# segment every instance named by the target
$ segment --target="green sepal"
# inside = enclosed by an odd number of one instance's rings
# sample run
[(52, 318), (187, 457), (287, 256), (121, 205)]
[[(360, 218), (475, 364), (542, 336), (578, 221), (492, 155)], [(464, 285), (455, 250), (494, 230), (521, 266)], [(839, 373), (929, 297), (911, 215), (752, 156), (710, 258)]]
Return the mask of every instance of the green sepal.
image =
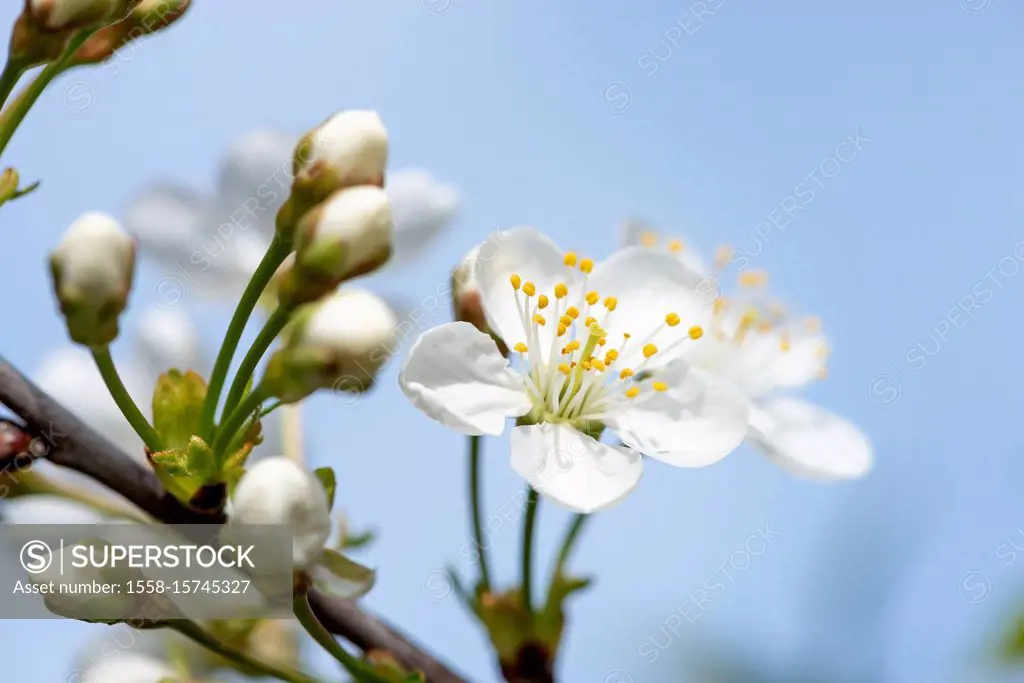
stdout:
[(361, 597), (370, 591), (376, 582), (376, 573), (374, 569), (365, 566), (352, 560), (333, 549), (326, 548), (310, 572), (314, 585), (325, 592), (343, 599), (355, 599)]
[(198, 430), (207, 391), (206, 381), (194, 371), (182, 372), (174, 368), (160, 375), (157, 381), (152, 400), (153, 420), (154, 428), (165, 446), (170, 449), (185, 447), (191, 438)]
[(336, 476), (332, 468), (328, 467), (322, 467), (314, 470), (314, 474), (320, 482), (324, 489), (328, 504), (328, 510), (333, 509), (335, 497), (336, 485)]

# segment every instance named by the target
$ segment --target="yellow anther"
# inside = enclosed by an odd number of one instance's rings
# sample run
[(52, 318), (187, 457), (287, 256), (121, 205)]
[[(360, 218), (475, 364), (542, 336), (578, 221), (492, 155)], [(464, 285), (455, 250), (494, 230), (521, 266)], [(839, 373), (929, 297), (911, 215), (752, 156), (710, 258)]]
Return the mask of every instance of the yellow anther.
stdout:
[(678, 253), (682, 252), (684, 248), (684, 244), (682, 240), (678, 239), (673, 239), (668, 244), (668, 250), (674, 253)]
[(599, 294), (595, 291), (591, 291), (586, 294), (585, 299), (587, 303), (591, 305), (595, 305), (599, 300)]
[(566, 315), (562, 315), (559, 319), (559, 323), (569, 328), (572, 324), (573, 320), (570, 316)]
[(777, 302), (773, 302), (769, 304), (769, 311), (773, 316), (782, 318), (786, 313), (786, 308)]
[(819, 379), (825, 379), (828, 377), (828, 373), (827, 368), (823, 367), (819, 370), (819, 371), (817, 375)]
[(645, 231), (640, 234), (639, 238), (641, 245), (651, 247), (656, 245), (658, 240), (657, 235), (653, 232), (649, 231)]
[(681, 321), (680, 316), (676, 313), (668, 313), (665, 318), (665, 322), (668, 326), (673, 327), (678, 325)]
[(529, 281), (523, 284), (523, 289), (524, 293), (528, 296), (533, 296), (536, 292), (536, 287), (533, 283)]
[(615, 310), (617, 306), (617, 298), (613, 297), (607, 297), (604, 302), (605, 308), (610, 312)]
[(635, 398), (640, 393), (640, 389), (638, 387), (634, 386), (625, 391), (625, 395), (629, 398)]
[(627, 340), (631, 338), (631, 334), (629, 333), (623, 333), (623, 336), (625, 340)]
[(512, 274), (510, 278), (512, 286), (517, 292), (521, 288), (522, 281), (521, 277), (517, 274)]
[(559, 283), (555, 285), (554, 291), (556, 298), (561, 299), (568, 295), (568, 286), (564, 283)]
[(514, 350), (519, 353), (524, 354), (528, 352), (528, 346), (523, 342), (519, 342), (514, 345)]
[(719, 314), (729, 306), (729, 302), (727, 298), (723, 297), (719, 297), (714, 301), (713, 306), (713, 311), (715, 314)]
[(592, 317), (593, 316), (589, 316), (584, 320), (584, 325), (589, 328), (592, 324), (596, 323), (596, 318)]
[(612, 349), (606, 352), (606, 363), (612, 361), (617, 360), (619, 356), (619, 351)]
[(591, 370), (592, 368), (592, 361), (589, 359), (585, 359), (580, 362), (580, 367), (581, 367), (585, 370)]
[(557, 327), (557, 336), (564, 336), (567, 332), (568, 329), (566, 325), (560, 322)]
[(741, 317), (740, 325), (744, 327), (748, 327), (754, 323), (759, 317), (759, 311), (755, 308), (751, 307), (746, 310)]
[(826, 344), (822, 344), (819, 348), (817, 353), (818, 357), (822, 359), (827, 358), (830, 352), (829, 348)]
[(738, 282), (741, 286), (754, 287), (762, 286), (766, 284), (768, 279), (767, 272), (760, 270), (749, 270), (739, 274)]
[(580, 259), (579, 265), (580, 271), (588, 275), (592, 271), (594, 264), (593, 260), (588, 258)]
[(579, 310), (574, 306), (570, 306), (566, 311), (567, 315), (574, 319), (578, 318), (580, 314)]
[(542, 294), (538, 297), (538, 301), (537, 303), (538, 309), (542, 309), (546, 308), (549, 302), (549, 298), (546, 295)]
[(821, 322), (818, 317), (814, 316), (809, 318), (805, 322), (805, 327), (808, 332), (816, 332), (820, 331), (821, 327)]
[(658, 351), (657, 347), (653, 343), (649, 343), (643, 347), (642, 352), (645, 358), (649, 358), (656, 354)]
[(689, 337), (694, 340), (700, 339), (704, 333), (702, 326), (696, 325), (689, 328), (688, 333)]
[(791, 342), (789, 333), (787, 331), (783, 331), (780, 336), (780, 347), (783, 352), (788, 352), (791, 348)]
[(731, 247), (727, 245), (722, 245), (717, 248), (715, 256), (715, 261), (718, 266), (723, 266), (729, 262), (733, 254), (733, 251)]
[(546, 323), (546, 319), (540, 314), (534, 314), (533, 318), (533, 322), (543, 327)]
[(652, 383), (652, 387), (655, 391), (662, 392), (667, 391), (668, 386), (665, 382), (656, 381)]
[(566, 375), (570, 374), (572, 368), (568, 364), (564, 363), (560, 363), (558, 367), (558, 371)]
[(566, 266), (571, 267), (575, 266), (577, 262), (578, 258), (576, 252), (569, 252), (565, 253), (563, 261)]
[(593, 358), (590, 362), (596, 370), (603, 372), (607, 369), (605, 364), (602, 360), (597, 358)]
[(570, 353), (575, 351), (579, 349), (581, 345), (578, 340), (572, 340), (566, 345), (565, 349)]
[(758, 323), (757, 328), (760, 332), (770, 332), (773, 328), (773, 324), (770, 320), (766, 320)]
[(624, 380), (635, 375), (634, 371), (628, 368), (626, 368), (621, 371), (619, 375), (620, 379)]
[(605, 346), (608, 340), (604, 337), (602, 337), (598, 340), (598, 344), (601, 346)]

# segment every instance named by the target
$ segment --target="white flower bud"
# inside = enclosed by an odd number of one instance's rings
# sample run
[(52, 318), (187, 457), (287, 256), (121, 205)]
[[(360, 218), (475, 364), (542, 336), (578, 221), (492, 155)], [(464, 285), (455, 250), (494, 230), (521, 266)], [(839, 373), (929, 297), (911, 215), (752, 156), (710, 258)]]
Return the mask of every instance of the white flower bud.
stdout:
[(29, 14), (35, 22), (46, 30), (59, 31), (82, 28), (103, 24), (112, 24), (124, 17), (140, 0), (28, 0), (27, 7)]
[(296, 226), (303, 216), (339, 189), (361, 185), (383, 186), (385, 169), (388, 157), (388, 139), (386, 129), (375, 111), (351, 110), (336, 114), (301, 138), (294, 151), (292, 165), (294, 179), (290, 196), (277, 216), (276, 226), (279, 237), (289, 244), (293, 239)]
[(118, 317), (124, 311), (133, 280), (136, 249), (135, 241), (112, 217), (101, 213), (86, 213), (71, 225), (50, 258), (54, 288), (72, 340), (88, 346), (105, 346), (118, 336)]
[(321, 388), (328, 388), (359, 393), (373, 386), (376, 374), (393, 353), (398, 322), (390, 307), (377, 296), (365, 290), (352, 289), (339, 291), (321, 301), (301, 307), (284, 335), (284, 345), (271, 359), (263, 382), (273, 396), (288, 402), (294, 402)]
[(470, 323), (481, 331), (494, 337), (499, 349), (503, 354), (507, 356), (507, 348), (503, 342), (495, 336), (488, 324), (476, 275), (478, 262), (480, 258), (481, 245), (477, 245), (468, 252), (452, 272), (451, 285), (453, 312), (456, 320)]
[(293, 536), (293, 561), (297, 569), (304, 569), (316, 561), (322, 553), (331, 532), (331, 523), (327, 497), (322, 485), (316, 477), (288, 458), (277, 456), (260, 460), (246, 471), (236, 487), (230, 507), (229, 524), (250, 525), (290, 525)]
[(81, 678), (74, 678), (82, 683), (160, 683), (165, 680), (179, 681), (179, 675), (169, 664), (156, 658), (137, 653), (122, 651), (117, 651), (117, 656), (105, 657), (86, 670)]
[(341, 282), (375, 271), (390, 257), (393, 228), (387, 195), (379, 188), (371, 186), (359, 186), (340, 190), (310, 212), (300, 221), (296, 236), (295, 266), (279, 291), (279, 300), (286, 305), (295, 305), (312, 301), (335, 289)]
[(388, 137), (386, 129), (377, 112), (368, 110), (347, 110), (334, 115), (321, 124), (313, 133), (307, 158), (299, 160), (302, 170), (310, 169), (321, 163), (327, 165), (335, 172), (338, 187), (367, 184), (382, 185), (384, 172), (388, 157)]

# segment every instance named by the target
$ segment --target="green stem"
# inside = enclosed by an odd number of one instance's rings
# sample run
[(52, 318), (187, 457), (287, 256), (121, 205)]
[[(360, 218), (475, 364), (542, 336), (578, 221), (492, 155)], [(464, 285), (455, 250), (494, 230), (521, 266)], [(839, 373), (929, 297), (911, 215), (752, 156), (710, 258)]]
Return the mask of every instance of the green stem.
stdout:
[(255, 371), (256, 367), (269, 347), (280, 333), (288, 321), (293, 309), (289, 308), (278, 307), (269, 317), (240, 364), (226, 398), (222, 414), (222, 419), (231, 413), (242, 398), (246, 388)]
[(489, 564), (484, 544), (481, 514), (480, 463), (482, 436), (469, 436), (470, 486), (471, 508), (474, 540), (476, 546), (480, 573), (480, 588), (484, 591), (490, 591), (490, 581)]
[(31, 108), (52, 80), (64, 70), (65, 66), (77, 51), (97, 29), (83, 29), (71, 37), (60, 57), (46, 66), (21, 94), (12, 105), (0, 115), (0, 155), (5, 150), (9, 142)]
[(150, 450), (154, 452), (163, 450), (160, 438), (133, 400), (124, 385), (117, 371), (108, 347), (92, 348), (92, 355), (103, 379), (110, 393), (119, 409)]
[(313, 611), (305, 594), (300, 593), (293, 599), (293, 610), (297, 619), (311, 637), (341, 664), (356, 681), (364, 681), (368, 683), (389, 683), (388, 679), (372, 670), (365, 664), (347, 651), (320, 622)]
[(5, 65), (2, 72), (0, 72), (0, 107), (5, 104), (19, 81), (24, 74), (26, 70), (24, 63), (19, 60), (10, 60)]
[(277, 666), (257, 659), (241, 650), (222, 642), (195, 622), (183, 620), (168, 621), (168, 627), (187, 637), (211, 651), (240, 666), (260, 672), (263, 676), (270, 676), (289, 683), (318, 683), (318, 680), (302, 672)]
[(262, 386), (256, 386), (240, 403), (235, 409), (222, 423), (216, 430), (216, 438), (213, 445), (213, 451), (218, 457), (226, 452), (239, 429), (260, 409), (263, 402), (268, 398)]
[(278, 400), (266, 407), (261, 410), (260, 414), (260, 418), (266, 417), (268, 415), (285, 404), (283, 401)]
[(522, 566), (522, 590), (524, 606), (529, 614), (533, 615), (532, 586), (532, 578), (534, 533), (539, 497), (537, 491), (528, 485), (528, 499), (523, 531)]
[(245, 327), (264, 290), (291, 250), (290, 246), (275, 236), (269, 248), (251, 278), (236, 308), (217, 356), (208, 387), (200, 422), (200, 435), (208, 441), (212, 435), (217, 407), (231, 362)]
[(553, 578), (556, 578), (563, 573), (566, 564), (571, 556), (574, 546), (579, 534), (589, 517), (589, 515), (581, 514), (576, 514), (572, 523), (567, 531), (558, 555), (554, 571)]

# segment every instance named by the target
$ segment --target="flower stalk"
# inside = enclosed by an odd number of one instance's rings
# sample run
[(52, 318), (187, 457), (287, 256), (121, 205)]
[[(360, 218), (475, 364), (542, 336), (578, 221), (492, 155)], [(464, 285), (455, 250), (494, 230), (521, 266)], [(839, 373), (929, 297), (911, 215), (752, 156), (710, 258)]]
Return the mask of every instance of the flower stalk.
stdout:
[(162, 444), (159, 436), (135, 403), (121, 380), (109, 351), (109, 347), (92, 348), (92, 354), (101, 376), (117, 406), (136, 432), (145, 443), (149, 450), (155, 452), (163, 450)]

